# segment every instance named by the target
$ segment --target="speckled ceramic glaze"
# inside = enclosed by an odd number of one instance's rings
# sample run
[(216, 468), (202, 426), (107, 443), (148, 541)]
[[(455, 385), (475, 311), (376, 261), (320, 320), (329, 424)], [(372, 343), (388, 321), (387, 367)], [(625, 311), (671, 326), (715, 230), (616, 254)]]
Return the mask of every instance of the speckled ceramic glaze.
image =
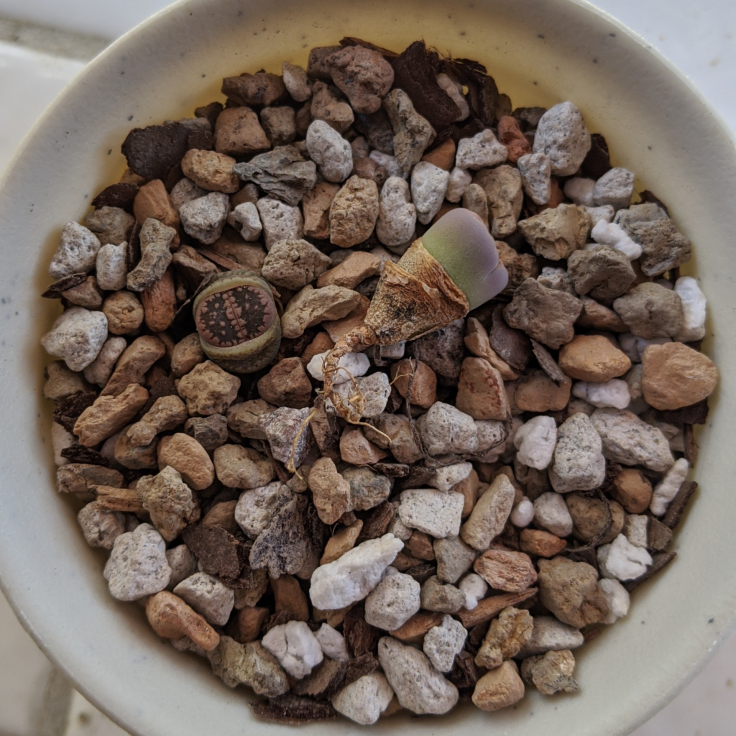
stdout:
[[(398, 51), (419, 37), (443, 51), (483, 62), (516, 105), (550, 105), (569, 98), (581, 109), (591, 130), (605, 134), (616, 162), (637, 172), (639, 188), (649, 188), (670, 206), (677, 224), (695, 243), (693, 267), (709, 300), (708, 351), (722, 370), (722, 380), (707, 424), (700, 436), (701, 452), (695, 474), (702, 488), (675, 541), (678, 558), (663, 575), (635, 592), (630, 615), (581, 651), (576, 674), (582, 693), (546, 699), (532, 691), (517, 708), (490, 715), (467, 705), (440, 719), (411, 719), (406, 713), (377, 724), (373, 732), (476, 734), (490, 729), (508, 736), (610, 736), (626, 734), (670, 700), (699, 669), (730, 628), (736, 607), (736, 513), (734, 431), (735, 308), (734, 259), (736, 156), (727, 130), (689, 84), (637, 38), (588, 6), (564, 0), (479, 0), (449, 3), (436, 0), (192, 0), (176, 4), (125, 36), (89, 65), (36, 125), (5, 177), (0, 194), (1, 267), (0, 272), (0, 380), (2, 385), (0, 547), (2, 587), (24, 624), (47, 654), (70, 675), (82, 692), (123, 727), (140, 736), (285, 734), (295, 729), (254, 722), (245, 690), (231, 691), (210, 673), (207, 663), (166, 646), (151, 631), (139, 606), (114, 602), (102, 576), (105, 554), (87, 547), (76, 524), (74, 506), (56, 494), (49, 433), (50, 407), (41, 399), (43, 354), (38, 342), (56, 315), (54, 305), (37, 297), (48, 282), (47, 266), (63, 223), (82, 218), (95, 194), (118, 177), (126, 165), (119, 148), (129, 128), (192, 114), (194, 107), (219, 97), (220, 78), (258, 69), (279, 71), (282, 60), (305, 64), (308, 50), (354, 34)], [(301, 732), (322, 736), (367, 733), (342, 719), (301, 728)]]

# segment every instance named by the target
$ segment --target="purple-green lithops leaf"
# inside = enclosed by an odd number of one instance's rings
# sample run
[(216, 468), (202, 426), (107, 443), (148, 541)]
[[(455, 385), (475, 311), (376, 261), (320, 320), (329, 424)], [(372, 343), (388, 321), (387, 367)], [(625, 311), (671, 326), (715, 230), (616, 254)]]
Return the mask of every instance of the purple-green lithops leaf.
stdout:
[(481, 305), (494, 297), (506, 287), (508, 280), (507, 271), (500, 261), (495, 242), (488, 229), (476, 214), (464, 208), (458, 208), (450, 211), (434, 224), (422, 237), (422, 243), (426, 250), (442, 265), (458, 288), (463, 291), (470, 305), (471, 310)]

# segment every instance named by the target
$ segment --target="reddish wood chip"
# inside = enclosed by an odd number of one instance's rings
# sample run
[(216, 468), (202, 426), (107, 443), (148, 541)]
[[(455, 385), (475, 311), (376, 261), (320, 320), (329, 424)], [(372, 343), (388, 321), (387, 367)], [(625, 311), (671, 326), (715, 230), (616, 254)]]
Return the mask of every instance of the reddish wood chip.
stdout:
[(288, 694), (277, 699), (252, 704), (253, 712), (260, 720), (275, 723), (295, 725), (334, 718), (336, 714), (334, 708), (327, 702), (319, 702), (303, 697)]

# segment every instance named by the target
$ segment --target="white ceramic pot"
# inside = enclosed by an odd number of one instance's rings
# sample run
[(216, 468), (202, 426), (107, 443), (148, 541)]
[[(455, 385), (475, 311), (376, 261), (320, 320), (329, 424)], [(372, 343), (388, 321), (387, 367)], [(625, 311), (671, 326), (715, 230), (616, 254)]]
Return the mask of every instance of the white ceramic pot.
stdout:
[[(413, 0), (191, 0), (167, 9), (122, 38), (88, 66), (38, 122), (8, 171), (0, 193), (1, 266), (0, 271), (0, 383), (2, 387), (0, 545), (2, 587), (23, 623), (49, 657), (65, 670), (84, 694), (123, 727), (139, 736), (285, 734), (292, 729), (254, 722), (245, 690), (231, 691), (210, 673), (207, 663), (163, 644), (151, 631), (140, 607), (113, 601), (102, 576), (105, 554), (87, 547), (76, 524), (73, 507), (56, 493), (49, 433), (51, 407), (41, 397), (45, 357), (38, 341), (56, 316), (54, 304), (38, 297), (50, 280), (45, 272), (63, 223), (83, 218), (95, 193), (117, 179), (126, 165), (119, 148), (129, 129), (191, 114), (194, 107), (218, 98), (221, 77), (264, 68), (278, 72), (282, 60), (305, 64), (308, 50), (352, 34), (399, 51), (419, 37), (443, 51), (484, 62), (515, 105), (549, 105), (569, 99), (581, 108), (590, 129), (605, 134), (616, 163), (636, 171), (639, 188), (649, 188), (670, 207), (677, 224), (695, 243), (693, 266), (709, 299), (708, 351), (721, 369), (722, 380), (701, 439), (702, 450), (695, 474), (702, 487), (674, 544), (679, 558), (659, 577), (636, 592), (630, 615), (580, 651), (576, 676), (583, 690), (579, 695), (546, 699), (532, 691), (518, 707), (490, 715), (467, 705), (442, 718), (428, 720), (399, 715), (374, 727), (379, 732), (474, 734), (490, 728), (510, 736), (610, 736), (626, 734), (664, 705), (695, 675), (730, 628), (736, 606), (736, 513), (733, 393), (735, 302), (736, 156), (729, 132), (690, 84), (639, 39), (586, 4), (560, 0), (477, 0), (460, 3)], [(300, 733), (345, 734), (366, 731), (342, 720), (304, 727)]]

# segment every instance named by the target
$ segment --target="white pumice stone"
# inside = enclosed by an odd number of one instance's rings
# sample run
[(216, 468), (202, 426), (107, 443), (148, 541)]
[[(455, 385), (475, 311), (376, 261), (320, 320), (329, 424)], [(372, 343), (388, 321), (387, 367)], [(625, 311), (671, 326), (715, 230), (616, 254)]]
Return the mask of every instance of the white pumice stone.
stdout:
[[(594, 225), (591, 232), (591, 236), (596, 244), (600, 244), (607, 245), (621, 252), (630, 260), (638, 259), (641, 255), (642, 251), (641, 245), (632, 240), (627, 233), (620, 225), (611, 222), (604, 219), (599, 219)], [(592, 249), (596, 245), (589, 244), (585, 249)]]
[(462, 92), (462, 85), (454, 80), (446, 74), (442, 73), (436, 76), (438, 85), (451, 97), (460, 110), (460, 113), (454, 122), (458, 122), (466, 119), (470, 113), (469, 105)]
[(322, 662), (323, 658), (322, 650), (318, 641), (306, 623), (302, 621), (290, 621), (286, 624), (275, 626), (266, 633), (261, 642), (262, 646), (274, 655), (279, 661), (284, 670), (299, 680), (309, 674), (313, 668)]
[(103, 573), (109, 585), (111, 596), (122, 601), (133, 601), (160, 592), (166, 588), (172, 574), (166, 558), (166, 548), (165, 543), (159, 532), (148, 523), (140, 524), (133, 532), (127, 532), (117, 537)]
[(648, 545), (648, 529), (649, 521), (648, 516), (632, 514), (628, 514), (625, 518), (623, 532), (629, 542), (634, 546), (646, 548)]
[(652, 564), (652, 559), (646, 549), (632, 545), (623, 534), (619, 534), (612, 543), (604, 545), (598, 548), (597, 553), (598, 566), (602, 576), (608, 578), (615, 578), (622, 581), (634, 579), (645, 573), (648, 566)]
[(438, 468), (434, 477), (428, 481), (428, 484), (441, 491), (448, 491), (455, 485), (468, 477), (473, 469), (472, 463), (464, 462)]
[[(370, 359), (365, 353), (348, 353), (342, 356), (338, 362), (338, 368), (333, 379), (333, 385), (337, 385), (358, 377), (363, 376), (370, 368)], [(320, 381), (324, 381), (324, 361), (330, 350), (314, 355), (307, 365), (307, 370), (312, 377)]]
[(584, 636), (578, 629), (563, 623), (552, 616), (535, 616), (533, 620), (534, 624), (531, 639), (518, 653), (516, 657), (521, 658), (543, 654), (549, 651), (559, 651), (567, 649), (571, 650), (582, 646), (584, 642)]
[(614, 215), (614, 209), (609, 205), (598, 207), (585, 207), (586, 211), (591, 218), (592, 226), (595, 227), (600, 222), (604, 222), (608, 223), (612, 222)]
[(83, 507), (76, 516), (86, 542), (91, 546), (107, 549), (112, 549), (115, 539), (126, 531), (125, 526), (125, 517), (122, 513), (108, 510), (100, 507), (98, 503), (92, 502)]
[(577, 382), (572, 386), (572, 394), (597, 407), (613, 407), (619, 409), (626, 409), (631, 400), (628, 383), (620, 379), (611, 379), (603, 383)]
[(520, 502), (514, 508), (510, 516), (511, 523), (518, 528), (525, 528), (529, 526), (534, 519), (535, 513), (534, 506), (532, 502), (528, 497), (524, 496)]
[(399, 509), (399, 515), (403, 523), (408, 527), (419, 530), (436, 538), (441, 538), (458, 535), (460, 529), (462, 509), (464, 504), (464, 495), (453, 492), (448, 493), (432, 489), (411, 489), (402, 492), (400, 496), (401, 502)]
[(393, 534), (398, 539), (404, 541), (408, 541), (413, 533), (414, 530), (409, 528), (402, 522), (398, 512), (400, 505), (400, 501), (392, 501), (391, 503), (394, 509), (394, 515), (387, 528), (387, 532)]
[(577, 413), (568, 418), (558, 429), (557, 442), (554, 455), (554, 461), (549, 470), (549, 475), (552, 486), (557, 492), (562, 493), (577, 490), (588, 490), (598, 487), (603, 482), (605, 475), (605, 460), (602, 451), (602, 442), (590, 418), (582, 413)]
[(693, 277), (684, 276), (677, 279), (674, 288), (675, 292), (680, 296), (683, 312), (683, 320), (681, 332), (677, 336), (677, 341), (688, 342), (701, 340), (705, 335), (706, 305), (706, 298)]
[(403, 542), (389, 533), (379, 538), (366, 541), (344, 554), (336, 560), (316, 568), (311, 578), (310, 597), (313, 605), (322, 610), (336, 610), (347, 606), (366, 597), (380, 581), (384, 571), (393, 561), (404, 546)]
[(182, 227), (185, 232), (205, 245), (212, 244), (219, 239), (226, 223), (230, 208), (229, 196), (221, 192), (211, 192), (205, 196), (188, 202), (181, 206), (179, 213)]
[(536, 525), (542, 529), (562, 538), (569, 536), (573, 529), (573, 521), (563, 496), (555, 492), (548, 492), (539, 496), (534, 502), (534, 516)]
[(476, 452), (478, 444), (477, 428), (473, 418), (451, 405), (441, 402), (435, 402), (426, 413), (417, 420), (417, 426), (427, 451), (431, 455), (441, 455), (453, 453), (462, 454)]
[(424, 638), (422, 648), (432, 664), (438, 672), (448, 672), (452, 669), (456, 655), (462, 651), (468, 633), (461, 623), (450, 616), (444, 615), (441, 626), (435, 626), (428, 631)]
[(467, 610), (473, 610), (481, 599), (485, 596), (488, 590), (488, 585), (484, 579), (475, 573), (470, 573), (461, 580), (457, 587), (461, 591), (466, 595), (466, 602), (465, 606)]
[(640, 363), (645, 349), (650, 345), (661, 345), (672, 341), (670, 337), (644, 338), (636, 336), (631, 333), (624, 333), (619, 335), (618, 341), (621, 349), (633, 363)]
[(420, 610), (420, 584), (409, 575), (394, 571), (390, 566), (385, 572), (383, 579), (368, 595), (365, 600), (365, 619), (367, 623), (380, 629), (391, 631), (398, 629)]
[(460, 537), (446, 537), (448, 538), (435, 539), (432, 544), (437, 566), (437, 577), (444, 583), (455, 584), (471, 567), (477, 556), (477, 551), (468, 546)]
[(91, 383), (104, 387), (107, 383), (115, 367), (116, 362), (120, 356), (127, 347), (127, 342), (124, 337), (114, 337), (108, 338), (103, 345), (94, 361), (87, 366), (83, 372), (85, 379)]
[(52, 421), (51, 430), (51, 441), (55, 464), (60, 467), (69, 463), (69, 460), (65, 458), (61, 455), (61, 451), (76, 444), (76, 437), (65, 429), (62, 425)]
[(338, 661), (347, 662), (350, 658), (343, 635), (327, 623), (323, 623), (320, 628), (315, 634), (324, 655), (330, 659)]
[(609, 608), (609, 613), (602, 623), (609, 625), (615, 623), (619, 618), (623, 618), (628, 614), (630, 606), (630, 597), (629, 593), (619, 581), (611, 578), (606, 578), (598, 581), (598, 587), (605, 597)]
[(512, 509), (516, 490), (506, 474), (499, 473), (487, 489), (478, 499), (470, 515), (462, 527), (461, 536), (464, 542), (480, 552), (488, 549), (493, 539), (502, 532), (507, 522)]
[(616, 210), (629, 207), (630, 201), (633, 194), (635, 177), (633, 172), (621, 167), (614, 167), (597, 180), (593, 193), (594, 205), (599, 206), (611, 205)]
[(381, 243), (388, 246), (400, 246), (411, 240), (415, 231), (417, 215), (415, 206), (411, 201), (409, 186), (406, 181), (398, 176), (390, 176), (384, 184), (380, 194), (379, 215), (376, 225), (376, 235)]
[(459, 696), (458, 689), (433, 667), (428, 657), (422, 652), (409, 645), (405, 645), (391, 637), (382, 637), (378, 644), (378, 656), (380, 664), (401, 705), (414, 713), (439, 715), (448, 712), (457, 703)]
[(551, 196), (551, 164), (549, 159), (544, 153), (533, 153), (523, 155), (518, 159), (517, 164), (525, 193), (531, 198), (534, 203), (541, 205), (547, 204)]
[(370, 418), (378, 416), (384, 411), (391, 393), (391, 386), (388, 376), (380, 371), (365, 377), (359, 377), (354, 381), (345, 381), (333, 386), (335, 393), (344, 401), (350, 401), (352, 397), (357, 397), (358, 393), (363, 396), (364, 406), (361, 412), (361, 418)]
[(236, 229), (244, 240), (248, 242), (255, 242), (260, 238), (263, 228), (257, 207), (253, 202), (246, 202), (235, 207), (228, 217), (228, 223)]
[(596, 183), (593, 179), (578, 177), (573, 177), (566, 182), (563, 189), (565, 196), (577, 205), (589, 207), (595, 206), (593, 194)]
[(300, 240), (303, 235), (303, 219), (301, 211), (297, 205), (293, 207), (279, 200), (269, 197), (262, 197), (256, 204), (263, 228), (264, 243), (267, 251), (276, 243), (283, 240)]
[(322, 120), (314, 120), (309, 126), (306, 136), (306, 143), (309, 156), (318, 166), (320, 172), (327, 181), (338, 183), (345, 181), (351, 174), (353, 165), (352, 150), (348, 141), (327, 123)]
[(70, 222), (65, 225), (62, 231), (57, 249), (50, 264), (48, 272), (56, 280), (75, 273), (87, 273), (95, 267), (98, 252), (101, 246), (99, 239), (91, 230), (75, 222)]
[(169, 548), (166, 552), (167, 561), (172, 572), (170, 580), (167, 588), (171, 590), (184, 580), (196, 573), (198, 565), (198, 562), (195, 556), (184, 543), (175, 547)]
[(542, 115), (537, 126), (533, 148), (534, 152), (543, 152), (550, 158), (553, 174), (559, 176), (570, 176), (578, 170), (591, 147), (591, 138), (580, 111), (573, 103), (567, 101), (555, 105)]
[(456, 167), (450, 172), (445, 198), (449, 201), (455, 203), (460, 202), (466, 190), (472, 182), (472, 175), (467, 170)]
[(409, 176), (409, 172), (403, 172), (399, 165), (395, 156), (376, 150), (372, 150), (369, 155), (369, 157), (385, 169), (389, 177), (397, 177), (406, 180)]
[(223, 626), (227, 623), (234, 606), (235, 599), (234, 591), (226, 586), (213, 576), (202, 572), (198, 572), (180, 582), (172, 592), (180, 597), (213, 625)]
[(102, 348), (108, 336), (108, 323), (105, 314), (100, 311), (91, 311), (81, 307), (73, 307), (68, 309), (56, 319), (50, 331), (41, 338), (41, 344), (50, 355), (63, 359), (70, 370), (78, 372), (83, 370), (93, 362)]
[(125, 241), (117, 245), (110, 243), (102, 246), (99, 250), (96, 257), (96, 272), (97, 284), (101, 290), (117, 291), (125, 288), (127, 281), (127, 252), (128, 246)]
[(514, 445), (517, 450), (517, 459), (524, 465), (540, 470), (546, 469), (552, 460), (557, 442), (557, 425), (552, 417), (540, 415), (532, 418), (520, 427), (514, 435)]
[(279, 481), (274, 481), (264, 486), (245, 491), (241, 494), (235, 509), (235, 521), (249, 538), (256, 539), (267, 527), (276, 511), (288, 502), (293, 497), (290, 489)]
[(411, 175), (411, 195), (416, 208), (418, 221), (423, 224), (429, 224), (441, 207), (449, 181), (449, 173), (429, 162), (421, 161), (413, 169)]
[(360, 725), (370, 725), (375, 723), (394, 697), (394, 692), (384, 674), (380, 672), (372, 672), (359, 678), (345, 687), (333, 696), (331, 701), (335, 710)]
[(650, 505), (650, 510), (655, 516), (659, 516), (663, 515), (679, 490), (687, 475), (689, 468), (689, 462), (684, 458), (679, 458), (667, 472), (663, 479), (655, 486)]
[(470, 138), (463, 138), (458, 141), (455, 163), (456, 167), (467, 169), (477, 170), (486, 167), (491, 167), (505, 162), (508, 154), (506, 147), (498, 141), (491, 129), (485, 129)]

